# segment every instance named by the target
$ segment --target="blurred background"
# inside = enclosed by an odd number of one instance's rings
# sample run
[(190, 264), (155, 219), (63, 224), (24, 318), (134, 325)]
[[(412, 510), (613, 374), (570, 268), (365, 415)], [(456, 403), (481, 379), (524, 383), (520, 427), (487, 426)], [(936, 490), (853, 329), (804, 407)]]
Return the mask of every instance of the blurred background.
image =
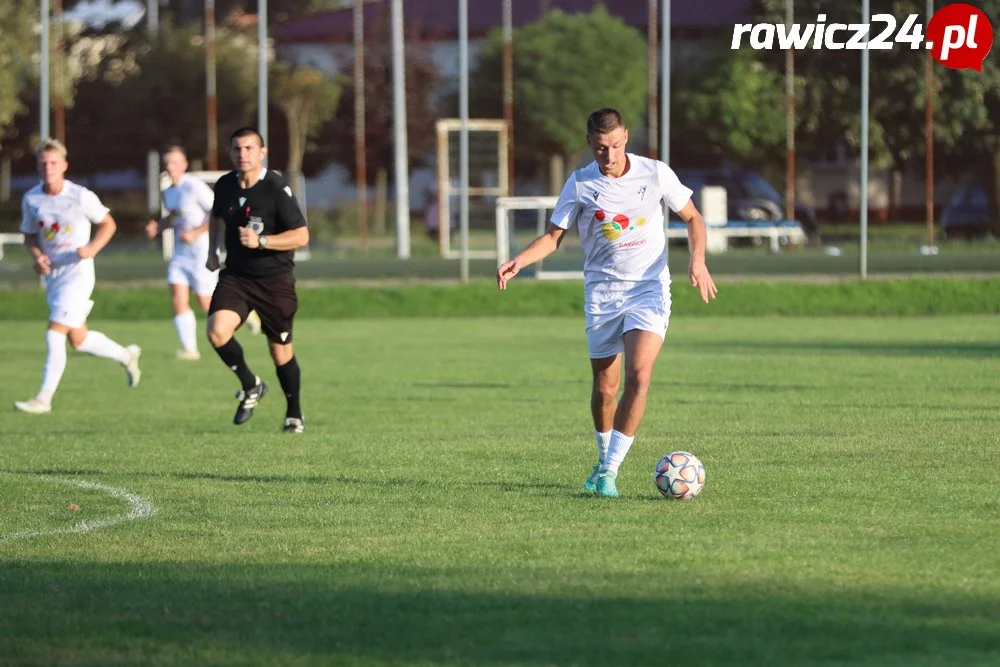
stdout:
[[(584, 138), (586, 115), (599, 106), (617, 106), (631, 128), (630, 150), (667, 160), (699, 198), (705, 185), (725, 188), (723, 212), (713, 225), (749, 228), (716, 243), (710, 266), (719, 275), (858, 275), (861, 214), (868, 216), (866, 269), (874, 275), (1000, 271), (1000, 67), (988, 56), (981, 72), (951, 70), (932, 62), (928, 51), (900, 43), (888, 51), (871, 51), (867, 207), (862, 213), (861, 51), (731, 49), (734, 24), (784, 21), (792, 10), (796, 22), (858, 23), (861, 3), (826, 0), (613, 0), (472, 0), (468, 3), (469, 159), (469, 270), (474, 278), (493, 275), (502, 244), (511, 253), (532, 238), (545, 203), (527, 201), (509, 212), (510, 236), (497, 241), (497, 198), (549, 197), (557, 193), (569, 171), (589, 161)], [(232, 129), (261, 119), (259, 55), (266, 64), (268, 167), (287, 173), (308, 213), (313, 243), (298, 276), (316, 279), (456, 278), (459, 274), (461, 29), (458, 2), (437, 0), (400, 0), (405, 75), (406, 239), (398, 237), (393, 100), (393, 36), (390, 0), (270, 0), (262, 24), (257, 0), (48, 0), (48, 26), (39, 0), (0, 6), (0, 233), (16, 233), (20, 218), (20, 195), (37, 182), (34, 153), (42, 128), (42, 66), (49, 65), (49, 132), (69, 147), (70, 179), (92, 188), (112, 210), (121, 230), (97, 265), (99, 281), (162, 281), (164, 248), (141, 233), (154, 205), (160, 151), (174, 143), (186, 146), (194, 171), (229, 170), (226, 141)], [(0, 285), (38, 285), (13, 237), (3, 236)], [(870, 12), (926, 18), (935, 3), (873, 0)], [(578, 249), (570, 244), (546, 265), (572, 270), (579, 265)], [(1000, 17), (1000, 0), (972, 2), (991, 17)], [(679, 236), (670, 263), (686, 267), (687, 253)], [(788, 219), (798, 224), (774, 236), (765, 231)], [(42, 32), (47, 26), (49, 54), (42, 58)]]

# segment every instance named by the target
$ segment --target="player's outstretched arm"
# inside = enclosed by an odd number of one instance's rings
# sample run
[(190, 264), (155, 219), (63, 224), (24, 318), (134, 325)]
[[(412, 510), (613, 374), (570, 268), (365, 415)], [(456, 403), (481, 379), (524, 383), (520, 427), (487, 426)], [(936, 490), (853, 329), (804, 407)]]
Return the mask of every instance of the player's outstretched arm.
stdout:
[(499, 290), (505, 290), (509, 280), (516, 276), (520, 269), (530, 265), (544, 258), (556, 250), (563, 240), (566, 230), (554, 225), (550, 225), (549, 229), (535, 240), (519, 254), (498, 268), (497, 277), (498, 286)]
[(211, 271), (216, 271), (220, 268), (219, 245), (219, 227), (224, 224), (221, 219), (212, 217), (209, 223), (208, 231), (209, 235), (209, 242), (208, 257), (206, 263), (206, 268)]
[(697, 288), (703, 301), (707, 303), (717, 295), (717, 289), (711, 276), (708, 271), (705, 258), (707, 240), (707, 236), (704, 219), (690, 199), (685, 206), (677, 213), (687, 223), (690, 254), (689, 269), (689, 276), (692, 286)]

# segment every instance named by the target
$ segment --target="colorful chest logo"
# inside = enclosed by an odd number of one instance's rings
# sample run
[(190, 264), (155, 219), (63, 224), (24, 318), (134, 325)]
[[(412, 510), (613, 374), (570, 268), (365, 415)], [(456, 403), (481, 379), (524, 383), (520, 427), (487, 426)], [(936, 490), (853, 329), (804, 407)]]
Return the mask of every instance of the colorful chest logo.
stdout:
[(71, 233), (71, 225), (60, 226), (59, 222), (53, 222), (48, 225), (45, 221), (39, 220), (38, 225), (46, 241), (53, 241), (60, 232), (63, 232), (67, 234)]
[(601, 233), (608, 241), (616, 241), (627, 231), (633, 230), (644, 225), (647, 220), (643, 217), (638, 218), (633, 224), (627, 216), (623, 214), (611, 214), (599, 209), (598, 208), (594, 216), (601, 225)]

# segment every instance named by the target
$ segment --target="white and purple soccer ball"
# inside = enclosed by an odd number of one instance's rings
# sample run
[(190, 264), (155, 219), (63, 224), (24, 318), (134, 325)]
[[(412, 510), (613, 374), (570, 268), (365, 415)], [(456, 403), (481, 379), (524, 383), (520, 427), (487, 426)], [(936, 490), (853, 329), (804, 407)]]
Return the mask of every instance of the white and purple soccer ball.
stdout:
[(659, 491), (667, 498), (679, 500), (687, 500), (692, 499), (699, 494), (704, 487), (706, 479), (705, 468), (701, 461), (693, 454), (683, 451), (674, 451), (661, 458), (654, 469), (654, 481)]

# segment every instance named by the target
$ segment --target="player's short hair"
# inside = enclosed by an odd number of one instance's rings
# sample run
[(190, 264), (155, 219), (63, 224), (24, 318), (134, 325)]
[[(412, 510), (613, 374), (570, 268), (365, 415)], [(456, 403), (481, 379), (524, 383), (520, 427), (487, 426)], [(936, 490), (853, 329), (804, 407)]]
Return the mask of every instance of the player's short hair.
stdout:
[(57, 152), (66, 160), (68, 156), (68, 151), (64, 144), (58, 140), (53, 138), (46, 138), (41, 143), (36, 154), (40, 157), (44, 152)]
[(187, 160), (187, 155), (186, 151), (184, 147), (178, 144), (174, 144), (167, 147), (163, 152), (164, 156), (168, 154), (176, 152), (181, 154)]
[(247, 136), (256, 136), (262, 148), (264, 147), (264, 140), (262, 135), (255, 127), (249, 126), (243, 126), (233, 131), (228, 142), (231, 147), (233, 140)]
[(589, 116), (587, 120), (587, 136), (593, 136), (599, 134), (607, 134), (617, 129), (626, 127), (622, 115), (617, 109), (606, 107), (594, 111)]

